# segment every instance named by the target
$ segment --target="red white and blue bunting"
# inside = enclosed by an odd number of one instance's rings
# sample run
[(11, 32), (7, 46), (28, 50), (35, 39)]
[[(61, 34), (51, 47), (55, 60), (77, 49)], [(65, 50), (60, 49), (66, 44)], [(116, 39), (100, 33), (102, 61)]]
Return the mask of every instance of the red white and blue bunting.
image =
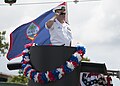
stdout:
[(28, 44), (24, 47), (26, 48), (23, 52), (22, 66), (23, 74), (28, 78), (31, 80), (33, 80), (35, 82), (44, 84), (42, 83), (46, 83), (58, 80), (62, 78), (64, 75), (65, 77), (65, 74), (72, 72), (75, 68), (79, 66), (80, 62), (81, 62), (82, 56), (83, 55), (85, 54), (85, 49), (84, 47), (78, 46), (76, 47), (76, 51), (70, 58), (70, 59), (65, 62), (66, 63), (57, 68), (53, 70), (44, 72), (39, 72), (37, 71), (31, 66), (30, 61), (30, 47), (32, 46), (36, 46), (36, 44)]
[(112, 82), (112, 78), (108, 75), (109, 76), (102, 75), (104, 74), (91, 73), (87, 72), (84, 72), (80, 73), (80, 86), (113, 86)]

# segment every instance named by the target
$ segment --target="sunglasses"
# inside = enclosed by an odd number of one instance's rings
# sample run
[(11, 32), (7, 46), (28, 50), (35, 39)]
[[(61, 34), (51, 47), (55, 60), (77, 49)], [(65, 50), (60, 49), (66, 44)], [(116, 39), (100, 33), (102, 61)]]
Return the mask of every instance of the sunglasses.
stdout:
[(66, 15), (66, 13), (60, 13), (60, 15)]

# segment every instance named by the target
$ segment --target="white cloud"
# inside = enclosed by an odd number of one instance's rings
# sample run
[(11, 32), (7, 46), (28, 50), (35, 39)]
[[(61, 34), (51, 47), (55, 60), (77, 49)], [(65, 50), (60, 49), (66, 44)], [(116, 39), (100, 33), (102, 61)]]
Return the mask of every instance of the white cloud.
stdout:
[[(109, 0), (109, 2), (108, 4), (108, 0), (107, 0), (100, 2), (100, 4), (98, 4), (98, 6), (92, 4), (90, 4), (94, 6), (90, 6), (93, 8), (88, 8), (87, 12), (83, 12), (87, 10), (82, 11), (84, 10), (80, 10), (79, 9), (80, 13), (75, 15), (77, 16), (75, 20), (76, 20), (76, 24), (72, 22), (74, 25), (73, 30), (74, 30), (73, 32), (75, 35), (76, 40), (80, 39), (81, 40), (86, 41), (91, 43), (92, 42), (105, 42), (109, 41), (108, 42), (112, 41), (112, 40), (120, 35), (120, 29), (119, 31), (120, 25), (119, 26), (120, 18), (120, 13), (118, 7), (119, 9), (119, 4), (115, 4), (119, 2), (113, 3), (112, 0)], [(83, 21), (83, 23), (81, 22), (82, 20), (86, 20), (85, 22)], [(81, 15), (82, 13), (86, 15)], [(76, 34), (77, 32), (77, 36)], [(91, 11), (88, 11), (89, 10)]]

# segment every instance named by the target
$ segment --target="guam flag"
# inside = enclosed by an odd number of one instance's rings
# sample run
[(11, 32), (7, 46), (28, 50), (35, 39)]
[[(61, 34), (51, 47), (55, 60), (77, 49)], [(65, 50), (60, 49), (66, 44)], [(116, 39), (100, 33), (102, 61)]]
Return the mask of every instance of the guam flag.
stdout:
[(52, 9), (44, 13), (34, 20), (28, 23), (22, 25), (15, 29), (10, 35), (10, 46), (7, 56), (8, 60), (10, 60), (14, 58), (18, 57), (22, 55), (22, 51), (24, 50), (24, 45), (29, 43), (33, 43), (33, 42), (38, 44), (41, 45), (45, 45), (50, 44), (50, 36), (49, 32), (45, 27), (45, 23), (55, 15), (54, 10), (55, 9), (58, 7), (63, 5), (66, 6), (66, 2), (63, 2), (63, 3)]

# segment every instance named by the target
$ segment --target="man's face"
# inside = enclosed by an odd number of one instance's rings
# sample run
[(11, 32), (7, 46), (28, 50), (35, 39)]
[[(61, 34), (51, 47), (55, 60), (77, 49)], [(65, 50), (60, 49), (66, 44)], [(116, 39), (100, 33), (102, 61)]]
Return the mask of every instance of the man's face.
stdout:
[(61, 14), (59, 16), (60, 18), (65, 19), (66, 12), (65, 9), (61, 9), (63, 10), (59, 10), (59, 14)]

